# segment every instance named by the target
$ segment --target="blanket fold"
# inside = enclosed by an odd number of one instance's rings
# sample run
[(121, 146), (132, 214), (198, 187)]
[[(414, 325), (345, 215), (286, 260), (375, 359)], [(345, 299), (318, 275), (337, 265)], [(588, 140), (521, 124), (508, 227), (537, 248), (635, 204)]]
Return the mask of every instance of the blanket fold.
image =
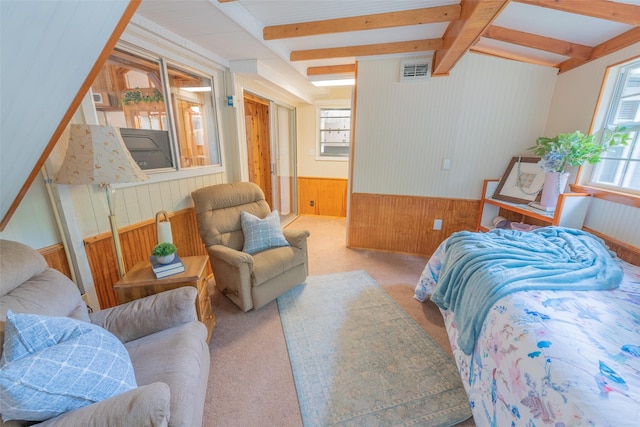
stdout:
[(458, 344), (465, 354), (471, 354), (485, 318), (492, 306), (501, 298), (513, 292), (531, 290), (604, 290), (616, 288), (621, 282), (623, 273), (602, 240), (582, 230), (559, 227), (544, 227), (530, 232), (496, 229), (486, 233), (475, 233), (464, 231), (453, 234), (447, 239), (442, 267), (431, 300), (441, 308), (453, 312), (456, 325), (459, 331)]

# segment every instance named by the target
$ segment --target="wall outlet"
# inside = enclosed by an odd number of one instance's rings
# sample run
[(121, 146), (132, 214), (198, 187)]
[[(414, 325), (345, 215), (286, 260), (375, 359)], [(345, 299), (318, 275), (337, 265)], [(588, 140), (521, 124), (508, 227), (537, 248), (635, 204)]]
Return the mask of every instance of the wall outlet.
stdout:
[(310, 202), (310, 206), (313, 207), (314, 207), (315, 203), (312, 199)]
[(435, 219), (433, 225), (433, 230), (441, 230), (442, 228), (442, 223), (443, 223), (442, 219)]

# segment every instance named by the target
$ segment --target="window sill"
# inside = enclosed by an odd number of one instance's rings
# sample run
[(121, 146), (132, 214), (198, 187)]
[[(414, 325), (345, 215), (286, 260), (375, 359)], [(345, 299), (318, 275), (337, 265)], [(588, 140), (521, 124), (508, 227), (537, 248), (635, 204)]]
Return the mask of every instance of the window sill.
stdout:
[(572, 192), (586, 193), (592, 195), (593, 197), (621, 204), (640, 208), (640, 196), (595, 187), (572, 184), (570, 188)]
[(217, 165), (213, 165), (209, 166), (193, 167), (188, 169), (176, 170), (172, 169), (168, 171), (145, 171), (149, 179), (144, 181), (132, 183), (115, 184), (114, 187), (119, 188), (124, 188), (132, 186), (178, 180), (181, 179), (213, 174), (224, 173), (225, 171), (224, 167)]

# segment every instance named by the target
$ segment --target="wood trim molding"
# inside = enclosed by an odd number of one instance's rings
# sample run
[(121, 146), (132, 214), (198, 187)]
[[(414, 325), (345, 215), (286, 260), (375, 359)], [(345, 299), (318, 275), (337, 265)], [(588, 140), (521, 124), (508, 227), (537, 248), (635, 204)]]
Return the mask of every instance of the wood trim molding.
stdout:
[(312, 60), (332, 58), (369, 56), (401, 53), (420, 52), (440, 49), (442, 46), (442, 39), (428, 39), (424, 40), (419, 40), (400, 42), (386, 43), (366, 45), (316, 49), (292, 51), (290, 55), (290, 60), (295, 61)]
[(270, 26), (266, 26), (263, 30), (263, 40), (271, 40), (345, 32), (369, 30), (403, 26), (416, 25), (451, 21), (460, 18), (460, 5), (447, 5), (425, 8), (399, 11), (324, 20)]
[(581, 185), (571, 184), (570, 188), (572, 192), (585, 193), (592, 195), (593, 197), (624, 205), (640, 208), (640, 195), (634, 195), (600, 188)]
[(3, 231), (25, 195), (46, 161), (57, 142), (62, 135), (70, 121), (74, 113), (75, 113), (99, 72), (114, 48), (142, 0), (130, 0), (128, 5), (97, 60), (84, 81), (63, 117), (44, 150), (18, 194), (0, 223), (0, 231)]
[(336, 74), (355, 74), (356, 68), (356, 64), (344, 64), (342, 65), (335, 65), (325, 66), (311, 67), (307, 68), (307, 76), (323, 75)]
[(459, 19), (450, 23), (443, 37), (443, 43), (442, 47), (437, 49), (434, 55), (434, 63), (432, 75), (437, 76), (448, 75), (450, 71), (463, 55), (480, 37), (487, 28), (497, 17), (510, 1), (508, 0), (492, 0), (478, 1), (464, 0), (461, 4), (461, 14)]

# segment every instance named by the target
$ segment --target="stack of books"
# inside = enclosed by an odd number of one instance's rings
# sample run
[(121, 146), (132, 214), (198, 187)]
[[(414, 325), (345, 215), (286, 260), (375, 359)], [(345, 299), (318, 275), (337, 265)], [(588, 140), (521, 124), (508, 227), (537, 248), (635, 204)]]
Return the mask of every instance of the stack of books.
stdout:
[(157, 279), (161, 278), (175, 274), (177, 274), (185, 271), (185, 267), (180, 257), (176, 254), (173, 261), (167, 264), (162, 264), (158, 262), (155, 256), (150, 256), (151, 267)]

